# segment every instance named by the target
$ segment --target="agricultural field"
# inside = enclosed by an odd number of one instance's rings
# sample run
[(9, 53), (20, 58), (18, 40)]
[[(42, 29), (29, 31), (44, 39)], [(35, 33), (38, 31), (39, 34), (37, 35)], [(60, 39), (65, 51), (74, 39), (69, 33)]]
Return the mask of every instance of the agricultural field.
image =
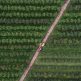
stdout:
[[(0, 81), (19, 81), (20, 78), (27, 66), (29, 65), (30, 61), (32, 58), (35, 51), (45, 35), (49, 27), (52, 23), (60, 10), (61, 6), (64, 4), (64, 0), (0, 0)], [(36, 61), (29, 74), (28, 77), (26, 77), (25, 81), (81, 81), (81, 9), (81, 0), (71, 0), (71, 2), (63, 17), (62, 18), (56, 28), (52, 33), (46, 45), (43, 49)]]
[(74, 0), (76, 1), (71, 2), (71, 4), (68, 9), (65, 13), (63, 17), (57, 26), (57, 27), (54, 31), (49, 39), (48, 43), (47, 44), (44, 48), (42, 52), (41, 52), (32, 69), (30, 73), (28, 78), (25, 81), (54, 81), (81, 81), (81, 14), (80, 9), (81, 7), (80, 2), (75, 2), (78, 0)]

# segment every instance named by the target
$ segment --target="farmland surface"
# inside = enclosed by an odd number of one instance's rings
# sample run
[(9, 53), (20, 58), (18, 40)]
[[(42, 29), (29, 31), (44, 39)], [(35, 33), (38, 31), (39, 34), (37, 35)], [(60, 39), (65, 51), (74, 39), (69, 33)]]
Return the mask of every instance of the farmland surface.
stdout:
[[(64, 0), (0, 0), (0, 81), (18, 81), (22, 74), (25, 69), (30, 62), (31, 59), (37, 47), (45, 35), (49, 27), (54, 20), (60, 10), (60, 9), (64, 2)], [(29, 74), (28, 78), (26, 78), (26, 81), (81, 81), (81, 0), (72, 0), (67, 10), (61, 20), (57, 26), (57, 28), (53, 31), (51, 36), (48, 41), (48, 42), (40, 54), (33, 67)]]

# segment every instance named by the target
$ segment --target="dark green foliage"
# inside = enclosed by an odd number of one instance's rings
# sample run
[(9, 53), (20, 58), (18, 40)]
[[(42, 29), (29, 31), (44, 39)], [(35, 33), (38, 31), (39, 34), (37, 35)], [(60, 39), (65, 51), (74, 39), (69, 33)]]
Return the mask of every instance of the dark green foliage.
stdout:
[(64, 0), (0, 0), (0, 81), (18, 81), (22, 74), (25, 68), (26, 68), (30, 61), (38, 45), (41, 41), (45, 34), (48, 28), (54, 19), (54, 18), (57, 14), (59, 10), (59, 7), (62, 5), (63, 1)]
[(57, 26), (56, 30), (54, 30), (54, 31), (49, 39), (48, 43), (47, 44), (44, 48), (42, 52), (39, 56), (34, 65), (31, 71), (30, 72), (29, 77), (25, 80), (32, 81), (81, 81), (81, 13), (80, 9), (81, 7), (80, 2), (81, 4), (80, 0), (72, 0), (70, 4), (67, 11), (66, 11), (64, 15)]

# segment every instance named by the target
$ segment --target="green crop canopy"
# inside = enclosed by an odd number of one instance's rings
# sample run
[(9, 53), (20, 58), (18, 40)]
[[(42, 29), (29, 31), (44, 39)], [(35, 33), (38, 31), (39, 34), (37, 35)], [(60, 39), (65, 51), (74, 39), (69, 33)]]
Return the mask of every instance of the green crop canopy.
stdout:
[[(65, 2), (65, 0), (0, 0), (0, 81), (19, 81), (20, 78), (27, 67), (29, 65), (32, 58), (37, 48), (41, 42), (50, 26), (58, 14), (61, 8), (61, 7)], [(71, 1), (68, 7), (63, 16), (58, 24), (56, 28), (52, 33), (47, 42), (47, 43), (41, 51), (41, 52), (35, 62), (27, 77), (26, 77), (24, 81), (81, 81), (81, 0), (71, 0)]]

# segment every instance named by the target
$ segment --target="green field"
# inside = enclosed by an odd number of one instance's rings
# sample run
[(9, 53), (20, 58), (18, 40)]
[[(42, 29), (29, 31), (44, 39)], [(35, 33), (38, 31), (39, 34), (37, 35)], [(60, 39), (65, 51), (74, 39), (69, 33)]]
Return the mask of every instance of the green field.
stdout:
[[(52, 23), (60, 10), (61, 6), (64, 4), (64, 0), (0, 0), (0, 81), (18, 81), (20, 78), (25, 69), (30, 62), (31, 59), (40, 42), (41, 42), (47, 31), (49, 27)], [(56, 28), (52, 33), (46, 45), (43, 49), (35, 63), (30, 72), (28, 77), (27, 77), (25, 81), (81, 81), (81, 0), (71, 0), (71, 2), (63, 17), (62, 18)]]

